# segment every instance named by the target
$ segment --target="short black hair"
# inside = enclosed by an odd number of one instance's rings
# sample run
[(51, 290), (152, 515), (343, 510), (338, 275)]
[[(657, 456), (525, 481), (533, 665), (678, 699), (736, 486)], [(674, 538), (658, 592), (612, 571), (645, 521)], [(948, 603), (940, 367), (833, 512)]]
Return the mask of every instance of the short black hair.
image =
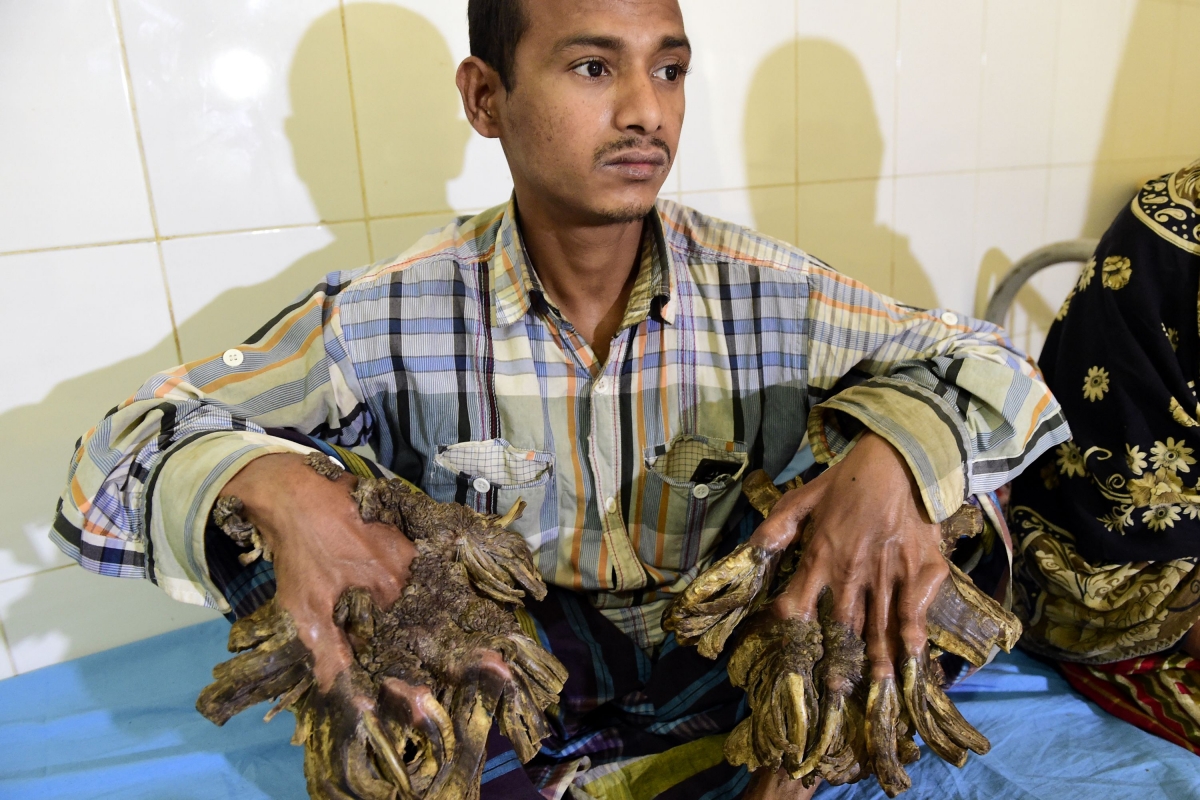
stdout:
[(468, 16), (470, 52), (496, 70), (505, 89), (511, 92), (515, 84), (514, 75), (515, 54), (518, 43), (530, 24), (521, 0), (468, 0)]

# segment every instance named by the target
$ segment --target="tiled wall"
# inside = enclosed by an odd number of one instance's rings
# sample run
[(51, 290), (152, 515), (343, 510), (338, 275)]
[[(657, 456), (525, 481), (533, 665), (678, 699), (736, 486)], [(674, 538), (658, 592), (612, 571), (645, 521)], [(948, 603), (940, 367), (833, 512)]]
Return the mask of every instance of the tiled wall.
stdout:
[[(505, 200), (510, 186), (500, 148), (473, 135), (459, 112), (452, 70), (466, 53), (465, 0), (366, 3), (325, 0), (25, 0), (0, 3), (0, 279), (9, 290), (0, 387), (0, 676), (29, 670), (214, 616), (166, 600), (148, 583), (89, 577), (60, 557), (45, 536), (75, 438), (153, 371), (235, 344), (327, 270), (355, 266), (397, 251), (455, 212), (474, 211)], [(1100, 232), (1139, 180), (1200, 157), (1200, 97), (1194, 79), (1199, 0), (681, 0), (696, 55), (684, 141), (666, 194), (796, 243), (873, 286), (913, 303), (975, 311), (1010, 263), (1041, 243)], [(1068, 266), (1023, 295), (1013, 322), (1018, 339), (1035, 348), (1073, 274)]]

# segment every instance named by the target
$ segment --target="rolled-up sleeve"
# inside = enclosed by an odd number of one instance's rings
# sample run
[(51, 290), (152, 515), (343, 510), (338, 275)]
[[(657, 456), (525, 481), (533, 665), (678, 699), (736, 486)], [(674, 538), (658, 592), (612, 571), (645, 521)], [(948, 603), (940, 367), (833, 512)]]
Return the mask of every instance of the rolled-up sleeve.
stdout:
[(1065, 418), (1033, 361), (1017, 350), (1000, 327), (940, 309), (922, 310), (902, 305), (816, 262), (808, 270), (806, 314), (809, 331), (809, 393), (813, 403), (808, 424), (809, 439), (816, 460), (833, 464), (849, 451), (861, 431), (867, 428), (884, 438), (903, 455), (916, 481), (931, 520), (942, 521), (957, 510), (968, 495), (990, 491), (1006, 483), (1046, 450), (1071, 437)]
[(150, 578), (176, 600), (229, 610), (209, 577), (204, 554), (204, 531), (211, 508), (223, 486), (250, 461), (267, 454), (308, 451), (300, 445), (266, 434), (266, 428), (291, 428), (350, 448), (367, 443), (372, 425), (340, 328), (339, 300), (355, 274), (335, 273), (305, 297), (285, 309), (243, 345), (153, 376), (130, 398), (116, 407), (78, 442), (51, 535), (60, 548), (88, 570), (103, 575)]

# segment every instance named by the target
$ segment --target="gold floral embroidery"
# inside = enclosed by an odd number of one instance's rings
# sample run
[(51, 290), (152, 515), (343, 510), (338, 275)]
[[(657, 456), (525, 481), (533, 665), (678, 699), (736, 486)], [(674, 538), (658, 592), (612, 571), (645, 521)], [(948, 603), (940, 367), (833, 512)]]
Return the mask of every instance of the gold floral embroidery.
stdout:
[(1108, 391), (1110, 386), (1109, 373), (1098, 365), (1088, 369), (1083, 388), (1084, 397), (1091, 402), (1101, 400)]
[(1126, 444), (1126, 449), (1127, 453), (1126, 458), (1127, 465), (1131, 473), (1136, 476), (1141, 476), (1147, 465), (1147, 461), (1144, 453), (1141, 451), (1139, 446)]
[(1058, 312), (1055, 317), (1056, 321), (1062, 321), (1068, 315), (1071, 302), (1075, 295), (1075, 289), (1072, 289), (1065, 299)]
[(1156, 470), (1164, 468), (1174, 471), (1190, 472), (1190, 465), (1198, 462), (1191, 455), (1194, 451), (1181, 440), (1178, 442), (1169, 436), (1165, 443), (1157, 440), (1151, 450), (1151, 462)]
[(1057, 459), (1060, 473), (1070, 477), (1075, 476), (1084, 477), (1086, 473), (1086, 464), (1082, 452), (1073, 442), (1068, 441), (1062, 444), (1056, 449)]
[(1076, 286), (1077, 290), (1081, 291), (1085, 290), (1095, 276), (1096, 266), (1096, 259), (1093, 257), (1087, 261), (1082, 270)]
[(1176, 398), (1172, 398), (1169, 406), (1173, 419), (1179, 424), (1185, 427), (1200, 427), (1200, 423), (1188, 415)]
[(1150, 509), (1143, 514), (1142, 520), (1152, 530), (1161, 531), (1168, 527), (1173, 528), (1175, 522), (1180, 520), (1180, 507), (1175, 505), (1160, 505)]
[(1177, 329), (1169, 328), (1163, 323), (1163, 330), (1173, 351), (1177, 351), (1179, 346), (1179, 334)]
[(1128, 488), (1133, 502), (1136, 507), (1141, 507), (1180, 503), (1183, 499), (1182, 495), (1184, 488), (1181, 478), (1173, 471), (1169, 469), (1157, 469), (1152, 473), (1148, 473), (1128, 483)]
[(1132, 505), (1121, 505), (1114, 508), (1111, 513), (1098, 519), (1104, 527), (1111, 531), (1118, 532), (1122, 532), (1124, 528), (1130, 527), (1133, 523), (1132, 516), (1135, 507)]
[(1131, 275), (1131, 263), (1129, 258), (1118, 256), (1110, 256), (1105, 259), (1102, 270), (1102, 281), (1104, 286), (1113, 290), (1123, 289), (1129, 282)]

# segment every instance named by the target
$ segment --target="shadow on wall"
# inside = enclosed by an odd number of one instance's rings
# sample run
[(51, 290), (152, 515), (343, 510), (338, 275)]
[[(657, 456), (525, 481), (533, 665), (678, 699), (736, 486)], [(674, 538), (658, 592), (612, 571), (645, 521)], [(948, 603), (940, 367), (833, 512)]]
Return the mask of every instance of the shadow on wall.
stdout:
[[(446, 209), (443, 215), (398, 216), (373, 224), (376, 253), (399, 252), (451, 215), (445, 184), (460, 174), (470, 130), (459, 114), (452, 57), (445, 39), (430, 22), (414, 12), (386, 4), (358, 3), (345, 6), (346, 32), (352, 47), (353, 83), (364, 162), (373, 165), (365, 189), (367, 205), (393, 214)], [(0, 500), (5, 512), (0, 519), (0, 539), (11, 551), (0, 555), (29, 574), (64, 562), (43, 547), (76, 438), (152, 374), (178, 363), (174, 342), (169, 336), (147, 351), (113, 366), (60, 383), (42, 402), (0, 414), (0, 440), (6, 443), (6, 457), (0, 463)], [(63, 659), (213, 616), (208, 612), (174, 603), (144, 582), (93, 577), (73, 567), (37, 575), (17, 597), (0, 595), (10, 645), (32, 647), (51, 642)], [(330, 215), (328, 199), (346, 182), (333, 171), (356, 168), (354, 159), (328, 157), (344, 145), (329, 109), (346, 106), (345, 62), (330, 64), (328, 40), (343, 37), (341, 16), (336, 10), (314, 21), (297, 50), (290, 71), (291, 118), (285, 123), (298, 170), (323, 218)], [(306, 255), (268, 281), (227, 291), (178, 326), (184, 358), (192, 359), (230, 347), (254, 332), (262, 323), (331, 270), (352, 268), (371, 261), (365, 222), (331, 226), (335, 240), (321, 250)]]
[(938, 305), (935, 289), (909, 248), (908, 239), (876, 221), (876, 206), (884, 155), (884, 138), (867, 80), (857, 60), (847, 49), (828, 40), (799, 39), (778, 47), (759, 65), (748, 94), (744, 135), (747, 179), (757, 228), (770, 236), (791, 242), (874, 289), (921, 308)]
[[(1133, 14), (1107, 110), (1104, 132), (1096, 154), (1087, 211), (1079, 236), (1100, 238), (1123, 207), (1146, 180), (1181, 167), (1200, 156), (1200, 92), (1176, 92), (1172, 98), (1172, 82), (1191, 79), (1172, 67), (1172, 41), (1176, 47), (1194, 46), (1185, 34), (1176, 35), (1178, 5), (1149, 0), (1139, 0)], [(994, 287), (1024, 253), (1006, 254), (994, 247), (986, 253), (980, 267), (976, 295), (976, 311), (981, 314)], [(1029, 325), (1044, 337), (1058, 312), (1034, 287), (1028, 285), (1019, 292), (1013, 304), (1026, 314)]]

